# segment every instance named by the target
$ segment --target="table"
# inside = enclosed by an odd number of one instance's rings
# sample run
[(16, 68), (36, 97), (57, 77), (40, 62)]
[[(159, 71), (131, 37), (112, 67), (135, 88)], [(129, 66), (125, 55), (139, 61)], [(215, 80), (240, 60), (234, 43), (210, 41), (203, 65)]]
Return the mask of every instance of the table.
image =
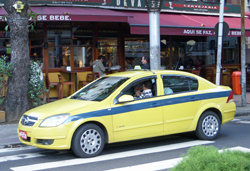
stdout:
[(75, 91), (79, 90), (77, 88), (77, 73), (80, 72), (87, 72), (84, 70), (69, 70), (71, 71), (65, 70), (59, 71), (62, 73), (69, 73), (69, 81), (71, 81), (71, 74), (75, 74)]

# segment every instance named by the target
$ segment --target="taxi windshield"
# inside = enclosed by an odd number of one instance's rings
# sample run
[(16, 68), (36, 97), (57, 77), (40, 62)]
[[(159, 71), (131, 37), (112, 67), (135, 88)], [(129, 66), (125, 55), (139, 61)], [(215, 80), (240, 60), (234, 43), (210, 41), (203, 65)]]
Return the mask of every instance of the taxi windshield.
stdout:
[(103, 77), (98, 80), (92, 83), (91, 83), (81, 90), (78, 93), (71, 97), (71, 99), (77, 99), (91, 101), (101, 101), (108, 97), (111, 94), (121, 85), (130, 78), (124, 77)]

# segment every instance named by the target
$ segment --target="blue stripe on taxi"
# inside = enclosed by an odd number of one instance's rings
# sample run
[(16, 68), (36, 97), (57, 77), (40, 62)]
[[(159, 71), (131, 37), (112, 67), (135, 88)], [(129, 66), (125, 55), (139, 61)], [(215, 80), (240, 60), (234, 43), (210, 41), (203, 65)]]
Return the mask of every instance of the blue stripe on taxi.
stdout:
[[(135, 105), (129, 105), (113, 108), (112, 107), (112, 111), (111, 111), (107, 109), (99, 110), (91, 112), (85, 113), (80, 114), (69, 117), (65, 122), (66, 123), (74, 121), (81, 119), (89, 118), (94, 117), (99, 117), (101, 116), (114, 115), (133, 111), (142, 110), (149, 108), (151, 108), (152, 101), (149, 102), (133, 104)], [(191, 95), (179, 97), (172, 98), (161, 100), (154, 101), (156, 107), (178, 104), (188, 102), (204, 100), (211, 99), (215, 98), (228, 97), (231, 91), (226, 91), (222, 92), (210, 93), (203, 94)]]

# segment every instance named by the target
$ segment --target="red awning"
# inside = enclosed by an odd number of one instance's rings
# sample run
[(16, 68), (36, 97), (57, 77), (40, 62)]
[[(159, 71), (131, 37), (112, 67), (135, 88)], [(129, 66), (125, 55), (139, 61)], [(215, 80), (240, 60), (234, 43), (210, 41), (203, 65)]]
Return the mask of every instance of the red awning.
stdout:
[[(37, 7), (31, 7), (32, 10), (38, 14), (37, 19), (39, 21), (78, 21), (107, 22), (127, 22), (128, 17), (126, 13), (106, 9), (94, 8), (73, 7), (59, 7), (45, 6), (39, 7), (41, 6)], [(6, 15), (5, 9), (1, 8), (0, 11), (0, 15)]]
[[(161, 35), (173, 35), (196, 36), (215, 36), (214, 29), (215, 25), (219, 22), (219, 16), (196, 15), (180, 14), (160, 13), (160, 29)], [(130, 24), (131, 34), (149, 34), (149, 14), (145, 12), (133, 12), (124, 12), (128, 15), (132, 15), (134, 17), (128, 19), (128, 23)], [(241, 18), (237, 17), (224, 17), (224, 21), (228, 23), (230, 30), (228, 36), (237, 36), (237, 37), (241, 36)], [(246, 36), (250, 36), (250, 19), (246, 18), (245, 20)]]

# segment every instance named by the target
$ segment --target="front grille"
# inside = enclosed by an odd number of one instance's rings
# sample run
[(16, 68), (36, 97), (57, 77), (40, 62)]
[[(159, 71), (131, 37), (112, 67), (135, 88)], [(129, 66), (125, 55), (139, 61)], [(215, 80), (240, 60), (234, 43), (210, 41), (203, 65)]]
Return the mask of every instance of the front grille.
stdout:
[(21, 120), (21, 124), (25, 126), (33, 126), (38, 120), (38, 118), (36, 117), (25, 115), (24, 114)]

